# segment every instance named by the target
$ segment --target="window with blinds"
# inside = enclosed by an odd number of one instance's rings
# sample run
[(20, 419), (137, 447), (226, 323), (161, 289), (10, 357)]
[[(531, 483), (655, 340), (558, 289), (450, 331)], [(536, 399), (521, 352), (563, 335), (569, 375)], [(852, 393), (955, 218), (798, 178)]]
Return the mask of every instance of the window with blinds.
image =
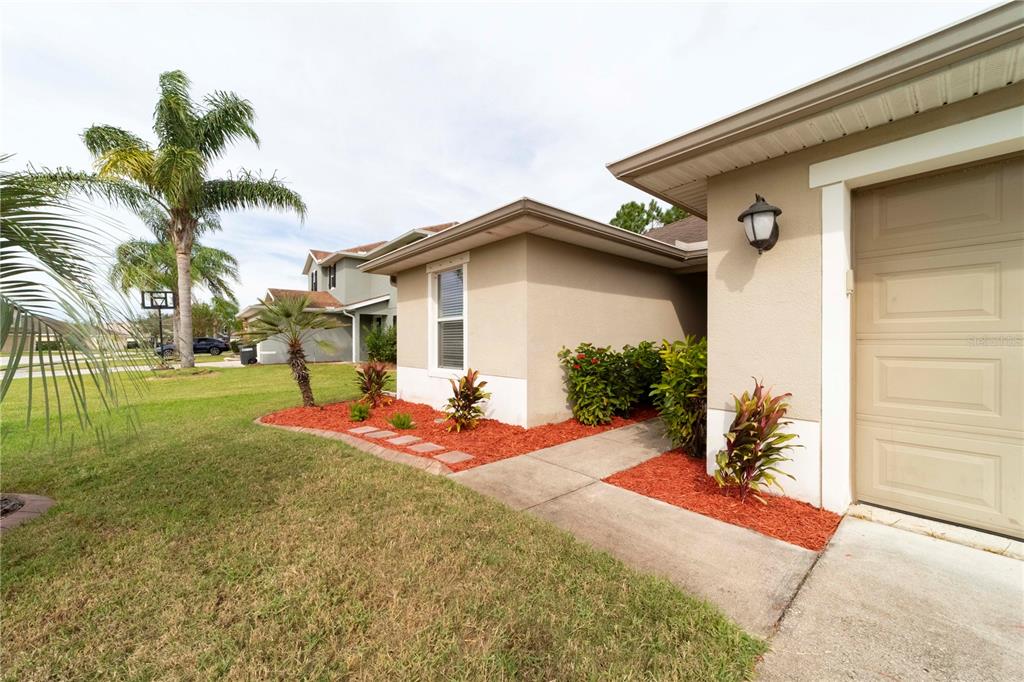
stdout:
[(465, 338), (464, 321), (464, 271), (460, 268), (436, 274), (437, 298), (437, 336), (438, 368), (460, 369), (464, 367)]
[(315, 293), (318, 289), (318, 274), (317, 270), (313, 270), (310, 274), (310, 291)]

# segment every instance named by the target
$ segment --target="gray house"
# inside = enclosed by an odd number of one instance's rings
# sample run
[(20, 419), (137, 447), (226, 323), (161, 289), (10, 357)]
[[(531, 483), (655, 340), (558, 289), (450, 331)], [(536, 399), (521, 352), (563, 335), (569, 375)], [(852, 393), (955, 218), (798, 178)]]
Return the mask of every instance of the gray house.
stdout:
[[(310, 296), (310, 310), (337, 317), (340, 327), (320, 332), (306, 346), (307, 357), (315, 361), (363, 361), (368, 359), (365, 340), (371, 331), (397, 324), (397, 298), (396, 289), (390, 276), (365, 273), (358, 268), (364, 262), (430, 236), (457, 223), (444, 224), (412, 229), (391, 240), (374, 242), (333, 251), (309, 249), (302, 272), (307, 278), (306, 290), (270, 288), (264, 300), (273, 300), (289, 296)], [(271, 339), (257, 346), (257, 360), (264, 365), (287, 362), (284, 344)], [(254, 304), (242, 310), (238, 316), (244, 322), (257, 315), (263, 304)]]

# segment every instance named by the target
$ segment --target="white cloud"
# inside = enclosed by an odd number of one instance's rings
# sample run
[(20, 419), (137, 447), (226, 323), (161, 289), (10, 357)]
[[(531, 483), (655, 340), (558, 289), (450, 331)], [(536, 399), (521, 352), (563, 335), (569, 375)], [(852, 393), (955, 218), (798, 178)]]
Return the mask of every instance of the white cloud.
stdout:
[(301, 268), (307, 247), (331, 249), (390, 237), (411, 227), (471, 217), (525, 194), (596, 219), (609, 220), (618, 204), (644, 195), (612, 178), (603, 165), (625, 155), (842, 68), (981, 10), (984, 2), (887, 4), (351, 5), (346, 4), (8, 5), (2, 9), (2, 148), (38, 165), (87, 167), (89, 159), (77, 136), (86, 125), (103, 122), (148, 133), (159, 72), (180, 67), (192, 77), (196, 96), (215, 89), (231, 89), (254, 101), (263, 146), (238, 145), (217, 172), (245, 166), (283, 175), (305, 197), (311, 212), (304, 228), (291, 216), (247, 214), (225, 216), (224, 231), (206, 242), (232, 251), (242, 263), (241, 302), (251, 301), (268, 286), (302, 286)]

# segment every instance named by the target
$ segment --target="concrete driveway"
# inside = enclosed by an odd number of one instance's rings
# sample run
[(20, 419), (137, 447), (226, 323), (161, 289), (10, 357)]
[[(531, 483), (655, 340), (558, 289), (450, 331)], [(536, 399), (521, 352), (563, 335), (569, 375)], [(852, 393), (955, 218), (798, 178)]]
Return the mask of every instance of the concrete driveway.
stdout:
[(1024, 561), (852, 517), (846, 517), (786, 612), (759, 669), (760, 680), (1024, 680)]

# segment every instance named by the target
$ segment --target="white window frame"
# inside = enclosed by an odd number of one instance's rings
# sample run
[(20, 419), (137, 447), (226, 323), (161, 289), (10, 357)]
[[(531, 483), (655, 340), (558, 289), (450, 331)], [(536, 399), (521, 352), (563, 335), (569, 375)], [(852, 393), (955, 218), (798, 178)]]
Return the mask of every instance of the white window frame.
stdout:
[[(428, 327), (428, 374), (433, 377), (450, 378), (466, 373), (469, 364), (469, 307), (468, 284), (469, 278), (468, 269), (469, 253), (464, 253), (428, 265), (426, 269), (428, 292), (428, 313), (427, 317)], [(463, 312), (461, 317), (463, 324), (463, 365), (459, 368), (440, 367), (438, 361), (438, 323), (447, 319), (458, 319), (456, 318), (438, 318), (439, 300), (438, 277), (442, 272), (461, 270), (463, 274), (462, 280)]]

